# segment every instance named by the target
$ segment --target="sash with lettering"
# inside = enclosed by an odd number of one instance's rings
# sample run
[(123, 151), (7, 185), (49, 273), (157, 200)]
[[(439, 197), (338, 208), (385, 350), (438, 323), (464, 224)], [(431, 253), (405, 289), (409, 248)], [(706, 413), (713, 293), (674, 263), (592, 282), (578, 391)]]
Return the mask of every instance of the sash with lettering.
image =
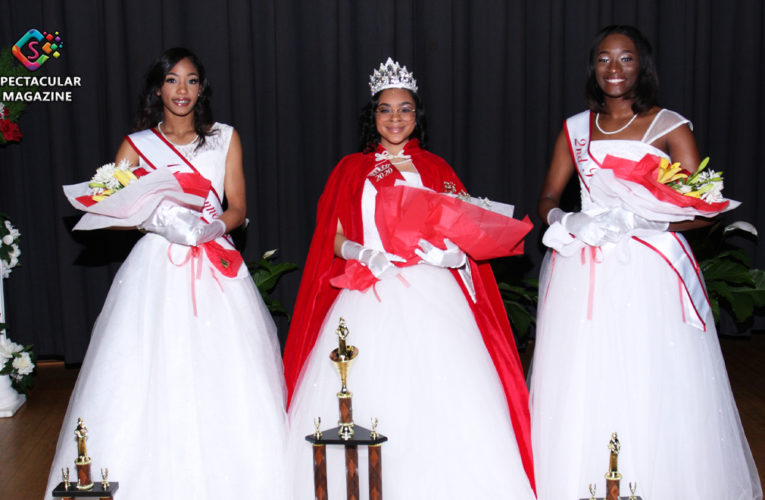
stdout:
[[(126, 139), (143, 160), (148, 170), (155, 170), (161, 168), (167, 168), (175, 177), (185, 192), (195, 194), (206, 199), (199, 216), (208, 223), (223, 213), (221, 198), (212, 186), (209, 180), (200, 174), (198, 170), (168, 141), (153, 129), (148, 129), (128, 135)], [(195, 247), (191, 247), (187, 256), (180, 265), (190, 262), (194, 268), (194, 260), (199, 261), (202, 250), (214, 268), (226, 277), (236, 277), (243, 261), (239, 252), (235, 248), (229, 235), (214, 240)], [(197, 266), (196, 277), (201, 273), (201, 266)]]
[[(331, 285), (338, 288), (346, 288), (354, 290), (364, 290), (375, 285), (378, 280), (368, 268), (356, 260), (347, 260), (344, 267), (343, 274), (333, 277), (330, 281)], [(393, 186), (397, 180), (404, 180), (403, 176), (398, 169), (392, 165), (388, 151), (384, 151), (375, 153), (374, 168), (366, 175), (366, 179), (370, 181), (374, 187), (377, 192), (383, 187)], [(417, 260), (403, 263), (393, 263), (399, 267), (416, 264)]]
[[(680, 235), (670, 231), (647, 237), (631, 236), (634, 240), (659, 254), (678, 278), (679, 292), (683, 315), (683, 321), (701, 330), (706, 331), (705, 319), (712, 312), (700, 268), (686, 240)], [(591, 155), (589, 149), (592, 114), (589, 110), (567, 118), (564, 127), (568, 140), (571, 157), (574, 161), (581, 183), (589, 193), (589, 180), (594, 170), (600, 168), (600, 164)], [(582, 249), (587, 254), (591, 254), (591, 258), (596, 258), (592, 253)]]

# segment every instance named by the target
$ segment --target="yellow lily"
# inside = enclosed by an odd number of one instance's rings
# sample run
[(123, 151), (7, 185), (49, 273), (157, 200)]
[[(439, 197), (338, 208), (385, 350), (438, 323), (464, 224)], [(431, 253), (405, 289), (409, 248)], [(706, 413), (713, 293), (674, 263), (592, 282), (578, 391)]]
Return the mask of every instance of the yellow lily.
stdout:
[(662, 158), (659, 165), (657, 179), (659, 183), (666, 184), (681, 178), (687, 178), (689, 175), (681, 171), (682, 169), (679, 162), (670, 165), (667, 159)]
[[(122, 186), (127, 186), (132, 180), (126, 171), (119, 170), (115, 170), (113, 176), (119, 181)], [(133, 177), (135, 177), (134, 174)]]

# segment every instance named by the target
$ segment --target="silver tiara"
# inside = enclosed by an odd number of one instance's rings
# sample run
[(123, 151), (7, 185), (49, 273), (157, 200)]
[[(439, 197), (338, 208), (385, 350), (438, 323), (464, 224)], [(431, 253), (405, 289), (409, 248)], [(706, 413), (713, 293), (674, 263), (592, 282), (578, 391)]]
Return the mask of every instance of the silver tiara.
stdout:
[(402, 88), (417, 92), (418, 88), (412, 73), (407, 70), (406, 66), (401, 66), (389, 57), (385, 63), (381, 63), (379, 69), (375, 70), (370, 77), (369, 84), (372, 96), (385, 89), (392, 88)]

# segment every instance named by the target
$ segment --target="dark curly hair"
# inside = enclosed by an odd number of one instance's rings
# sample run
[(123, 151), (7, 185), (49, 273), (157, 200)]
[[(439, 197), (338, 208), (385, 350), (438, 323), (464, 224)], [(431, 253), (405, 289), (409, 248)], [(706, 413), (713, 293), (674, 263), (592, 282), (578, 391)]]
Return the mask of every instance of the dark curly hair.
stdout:
[(657, 104), (659, 82), (651, 45), (641, 32), (637, 28), (627, 25), (610, 25), (601, 30), (594, 39), (589, 52), (588, 67), (588, 76), (585, 88), (586, 100), (590, 110), (596, 112), (602, 112), (605, 104), (604, 94), (597, 82), (595, 74), (595, 66), (598, 55), (598, 49), (602, 41), (608, 36), (614, 34), (621, 34), (631, 39), (635, 45), (637, 49), (640, 66), (637, 83), (633, 91), (634, 101), (632, 105), (633, 112), (638, 113), (647, 111)]
[[(375, 113), (383, 90), (379, 91), (381, 92), (376, 93), (364, 107), (361, 112), (359, 120), (360, 136), (360, 151), (367, 153), (374, 151), (381, 140), (381, 136), (377, 129), (375, 117)], [(424, 106), (421, 99), (418, 94), (407, 89), (413, 99), (415, 106), (415, 128), (409, 139), (415, 138), (419, 140), (420, 146), (425, 150), (427, 146), (427, 125)]]
[(139, 95), (139, 103), (134, 124), (134, 131), (142, 130), (154, 127), (164, 118), (164, 109), (161, 99), (157, 94), (163, 85), (166, 76), (179, 61), (187, 58), (195, 66), (199, 77), (200, 91), (197, 101), (193, 110), (194, 128), (199, 138), (197, 149), (205, 143), (205, 138), (214, 134), (211, 130), (213, 123), (212, 111), (210, 105), (212, 90), (207, 79), (205, 69), (198, 57), (188, 49), (180, 47), (166, 49), (163, 54), (156, 59), (147, 72), (144, 81), (143, 87)]

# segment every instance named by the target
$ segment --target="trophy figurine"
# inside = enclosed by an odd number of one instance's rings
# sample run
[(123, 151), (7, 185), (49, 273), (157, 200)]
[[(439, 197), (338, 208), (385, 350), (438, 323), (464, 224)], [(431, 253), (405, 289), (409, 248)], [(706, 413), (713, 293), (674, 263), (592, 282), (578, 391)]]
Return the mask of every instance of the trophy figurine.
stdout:
[(358, 348), (346, 344), (346, 339), (349, 332), (345, 324), (345, 320), (341, 317), (339, 321), (339, 325), (336, 331), (338, 338), (338, 348), (334, 350), (330, 353), (330, 358), (338, 371), (341, 381), (341, 390), (337, 394), (339, 404), (340, 414), (339, 429), (338, 434), (341, 439), (346, 440), (350, 440), (354, 435), (354, 428), (352, 408), (352, 394), (347, 388), (347, 379), (348, 373), (353, 362), (358, 353)]
[(618, 457), (621, 446), (616, 432), (613, 432), (610, 439), (608, 447), (610, 451), (609, 464), (609, 471), (605, 474), (606, 482), (606, 495), (605, 500), (619, 500), (620, 481), (622, 477), (621, 473), (618, 472)]
[(88, 434), (88, 431), (84, 424), (82, 418), (78, 418), (78, 423), (74, 432), (77, 439), (77, 445), (78, 455), (75, 462), (78, 480), (76, 488), (80, 490), (89, 490), (93, 488), (94, 484), (91, 479), (91, 473), (90, 469), (91, 463), (91, 458), (87, 456), (86, 442)]

